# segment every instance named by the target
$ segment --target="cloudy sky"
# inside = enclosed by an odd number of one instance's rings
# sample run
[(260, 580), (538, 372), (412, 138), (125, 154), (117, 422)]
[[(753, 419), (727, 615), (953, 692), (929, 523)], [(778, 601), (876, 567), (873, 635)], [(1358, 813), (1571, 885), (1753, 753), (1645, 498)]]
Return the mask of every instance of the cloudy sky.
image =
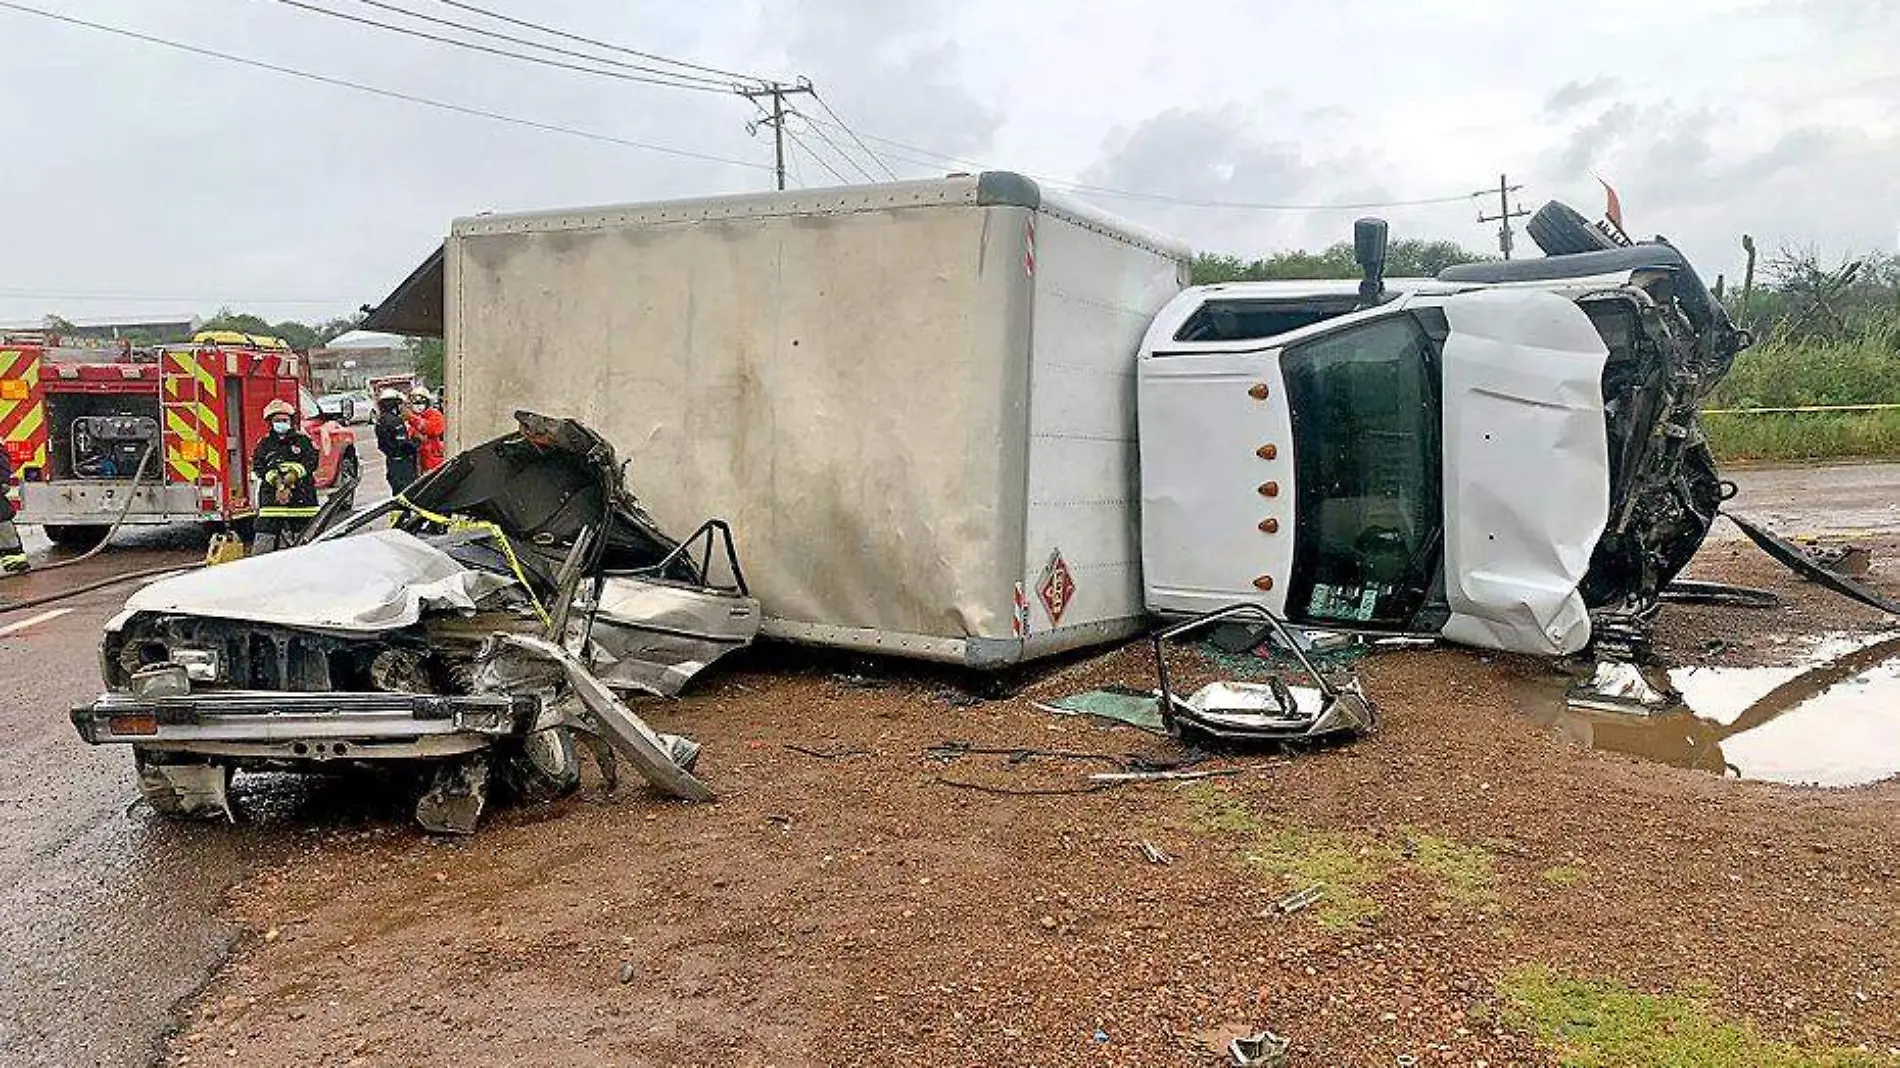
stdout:
[[(753, 0), (468, 0), (476, 6), (639, 50), (745, 74), (807, 78), (900, 176), (940, 173), (950, 157), (1090, 186), (1185, 200), (1305, 206), (1461, 197), (1509, 172), (1528, 208), (1555, 196), (1600, 213), (1599, 174), (1618, 188), (1632, 232), (1669, 234), (1712, 276), (1739, 273), (1738, 235), (1751, 231), (1761, 247), (1815, 246), (1829, 256), (1896, 247), (1900, 225), (1900, 0), (1600, 0), (1572, 3), (1495, 0)], [(770, 139), (746, 131), (754, 109), (741, 98), (601, 77), (451, 47), (315, 13), (282, 0), (0, 0), (9, 85), (0, 106), (0, 320), (214, 311), (221, 303), (281, 318), (320, 319), (378, 299), (436, 244), (456, 215), (762, 189), (770, 185)], [(1208, 250), (1254, 255), (1343, 238), (1358, 211), (1209, 208), (1091, 193), (1100, 204)], [(619, 140), (543, 131), (269, 72), (12, 10), (18, 4), (290, 68)], [(1442, 237), (1493, 248), (1494, 227), (1475, 222), (1477, 201), (1381, 208), (1397, 236)], [(531, 35), (443, 0), (297, 0), (307, 5), (464, 38), (390, 8)], [(871, 173), (883, 173), (839, 129), (794, 119), (796, 181), (836, 184), (814, 155), (856, 179), (829, 136)], [(623, 143), (663, 145), (735, 163), (668, 155)], [(821, 124), (831, 117), (800, 99), (794, 103)]]

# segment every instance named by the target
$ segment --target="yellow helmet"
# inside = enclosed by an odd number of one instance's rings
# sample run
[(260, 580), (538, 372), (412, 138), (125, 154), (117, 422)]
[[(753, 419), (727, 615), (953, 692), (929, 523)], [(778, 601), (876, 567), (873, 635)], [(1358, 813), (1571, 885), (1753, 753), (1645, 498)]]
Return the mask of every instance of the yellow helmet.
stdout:
[(263, 408), (263, 415), (266, 420), (278, 415), (288, 416), (294, 419), (297, 413), (295, 408), (289, 403), (282, 399), (274, 399)]

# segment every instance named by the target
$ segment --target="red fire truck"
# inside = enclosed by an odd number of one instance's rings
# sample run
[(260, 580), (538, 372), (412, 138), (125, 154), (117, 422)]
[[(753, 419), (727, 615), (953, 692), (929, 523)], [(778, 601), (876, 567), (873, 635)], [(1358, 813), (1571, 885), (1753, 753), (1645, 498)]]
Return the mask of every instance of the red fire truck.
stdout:
[[(185, 344), (142, 349), (63, 346), (55, 335), (0, 336), (0, 442), (9, 452), (21, 522), (42, 524), (51, 541), (64, 545), (96, 543), (123, 510), (126, 524), (151, 525), (191, 521), (245, 527), (257, 509), (248, 455), (266, 432), (261, 410), (275, 398), (296, 404), (322, 456), (316, 482), (324, 489), (359, 470), (352, 429), (322, 415), (305, 381), (304, 361), (280, 339), (229, 332), (205, 332)], [(134, 483), (142, 459), (145, 473)]]

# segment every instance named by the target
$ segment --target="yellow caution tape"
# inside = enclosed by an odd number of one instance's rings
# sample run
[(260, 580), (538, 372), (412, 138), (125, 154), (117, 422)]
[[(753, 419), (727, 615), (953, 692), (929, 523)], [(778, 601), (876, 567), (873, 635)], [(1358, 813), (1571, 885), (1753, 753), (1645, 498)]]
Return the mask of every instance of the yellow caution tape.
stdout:
[(1900, 410), (1900, 403), (1875, 403), (1871, 404), (1827, 405), (1789, 407), (1739, 408), (1702, 408), (1702, 414), (1709, 415), (1750, 414), (1778, 414), (1828, 412), (1850, 412)]
[(540, 601), (521, 564), (505, 531), (497, 523), (472, 519), (464, 516), (445, 516), (420, 507), (400, 494), (395, 497), (395, 502), (428, 521), (442, 525), (452, 531), (473, 529), (489, 534), (497, 541), (516, 578), (526, 592), (537, 615), (544, 625), (552, 627), (552, 618)]

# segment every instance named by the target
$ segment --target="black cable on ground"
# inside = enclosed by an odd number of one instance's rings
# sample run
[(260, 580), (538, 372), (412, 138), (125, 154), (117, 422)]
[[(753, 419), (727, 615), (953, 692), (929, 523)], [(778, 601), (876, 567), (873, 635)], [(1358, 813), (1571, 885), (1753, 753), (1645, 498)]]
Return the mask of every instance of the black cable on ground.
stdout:
[(945, 786), (1001, 796), (1065, 796), (1092, 794), (1123, 784), (1118, 782), (1100, 782), (1078, 787), (1026, 788), (1000, 787), (937, 776), (934, 781)]
[(1672, 604), (1712, 605), (1754, 609), (1775, 609), (1782, 606), (1783, 600), (1775, 593), (1757, 588), (1721, 583), (1679, 579), (1666, 586), (1659, 594), (1659, 600)]
[(53, 603), (123, 583), (140, 579), (196, 570), (206, 565), (202, 563), (163, 566), (121, 574), (102, 579), (73, 588), (20, 601), (0, 603), (0, 615)]

